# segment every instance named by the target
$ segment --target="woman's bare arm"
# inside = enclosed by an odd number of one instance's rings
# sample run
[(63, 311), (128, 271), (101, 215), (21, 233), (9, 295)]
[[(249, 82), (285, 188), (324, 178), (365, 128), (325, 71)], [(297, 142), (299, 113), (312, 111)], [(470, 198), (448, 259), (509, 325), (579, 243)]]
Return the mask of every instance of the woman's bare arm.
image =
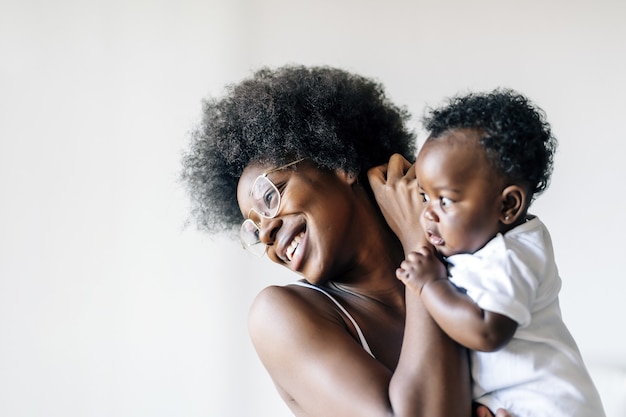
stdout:
[(471, 386), (469, 380), (469, 367), (466, 350), (448, 337), (431, 318), (421, 302), (412, 292), (406, 291), (407, 317), (404, 339), (400, 360), (391, 382), (390, 395), (402, 409), (403, 413), (397, 415), (426, 416), (470, 416), (471, 394)]
[(287, 287), (269, 287), (262, 291), (251, 306), (249, 322), (250, 335), (260, 358), (277, 386), (287, 397), (287, 401), (295, 415), (312, 417), (395, 416), (469, 416), (471, 402), (468, 364), (466, 351), (446, 336), (425, 311), (418, 298), (411, 296), (407, 299), (407, 315), (404, 341), (396, 371), (390, 370), (369, 355), (350, 335), (342, 322), (329, 312), (321, 311), (319, 307), (303, 300), (301, 294)]

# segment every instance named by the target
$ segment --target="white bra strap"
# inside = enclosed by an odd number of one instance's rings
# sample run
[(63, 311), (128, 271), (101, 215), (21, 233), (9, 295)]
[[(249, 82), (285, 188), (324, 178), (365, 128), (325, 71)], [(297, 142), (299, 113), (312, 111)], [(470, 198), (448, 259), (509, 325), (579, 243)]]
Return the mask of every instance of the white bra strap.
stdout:
[(292, 282), (292, 284), (310, 288), (318, 291), (324, 294), (337, 305), (340, 309), (348, 318), (354, 326), (356, 330), (362, 345), (363, 349), (367, 352), (374, 358), (374, 356), (360, 328), (355, 320), (341, 304), (331, 295), (326, 291), (319, 287), (308, 283), (299, 281)]

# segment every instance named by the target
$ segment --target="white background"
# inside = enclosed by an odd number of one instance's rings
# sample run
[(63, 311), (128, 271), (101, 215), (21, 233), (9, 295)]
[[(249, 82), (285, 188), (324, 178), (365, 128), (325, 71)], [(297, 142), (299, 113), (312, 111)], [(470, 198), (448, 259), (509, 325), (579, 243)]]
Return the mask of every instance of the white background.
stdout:
[(557, 1), (462, 1), (286, 0), (70, 1), (0, 0), (0, 416), (275, 416), (288, 415), (247, 340), (246, 309), (261, 287), (293, 279), (286, 271), (245, 254), (235, 241), (211, 238), (185, 226), (188, 202), (177, 180), (181, 152), (200, 113), (202, 97), (221, 94), (224, 85), (241, 79), (260, 66), (293, 63), (334, 65), (381, 80), (395, 102), (408, 106), (418, 120), (425, 105), (439, 105), (444, 97), (461, 91), (511, 87), (526, 94), (544, 109), (560, 142), (552, 185), (533, 207), (552, 232), (563, 282), (562, 311), (587, 361), (626, 363), (624, 256), (626, 163), (624, 157), (626, 97), (626, 3), (619, 0)]

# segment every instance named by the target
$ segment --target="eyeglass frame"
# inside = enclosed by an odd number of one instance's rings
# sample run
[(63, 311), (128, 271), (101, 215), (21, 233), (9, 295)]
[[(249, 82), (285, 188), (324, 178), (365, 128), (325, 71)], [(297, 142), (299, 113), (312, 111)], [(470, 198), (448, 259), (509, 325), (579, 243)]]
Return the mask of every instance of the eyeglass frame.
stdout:
[[(257, 256), (262, 257), (267, 251), (267, 245), (263, 243), (260, 239), (254, 243), (246, 243), (242, 237), (244, 233), (244, 228), (246, 224), (250, 224), (256, 228), (257, 232), (260, 232), (260, 225), (250, 218), (250, 213), (254, 211), (258, 215), (263, 218), (270, 219), (275, 218), (278, 214), (281, 208), (282, 198), (281, 194), (276, 185), (268, 177), (269, 174), (282, 170), (305, 160), (307, 158), (301, 158), (284, 165), (274, 168), (264, 172), (258, 176), (253, 183), (251, 188), (250, 195), (251, 195), (258, 181), (263, 177), (273, 187), (277, 194), (278, 202), (276, 205), (276, 212), (272, 215), (268, 216), (260, 212), (253, 207), (248, 212), (248, 216), (242, 223), (240, 227), (239, 236), (242, 247)], [(263, 252), (258, 252), (252, 249), (254, 247), (259, 244), (263, 244)]]

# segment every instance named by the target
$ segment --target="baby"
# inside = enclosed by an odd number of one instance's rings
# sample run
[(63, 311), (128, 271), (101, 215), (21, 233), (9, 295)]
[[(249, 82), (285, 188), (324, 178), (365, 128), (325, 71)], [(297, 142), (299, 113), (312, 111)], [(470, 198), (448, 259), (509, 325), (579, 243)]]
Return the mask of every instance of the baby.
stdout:
[[(397, 276), (409, 290), (419, 295), (432, 317), (449, 336), (472, 351), (473, 399), (493, 409), (506, 408), (516, 416), (604, 417), (601, 400), (584, 364), (576, 344), (561, 317), (558, 296), (561, 285), (549, 233), (539, 218), (528, 213), (531, 202), (549, 184), (556, 142), (542, 112), (525, 97), (511, 90), (500, 89), (486, 94), (470, 94), (454, 98), (444, 107), (430, 111), (424, 122), (429, 136), (419, 153), (414, 167), (417, 186), (423, 203), (420, 217), (421, 230), (437, 252), (425, 247), (409, 253), (397, 271)], [(394, 217), (390, 222), (409, 228), (416, 227)], [(448, 266), (447, 273), (436, 258), (442, 258)]]

